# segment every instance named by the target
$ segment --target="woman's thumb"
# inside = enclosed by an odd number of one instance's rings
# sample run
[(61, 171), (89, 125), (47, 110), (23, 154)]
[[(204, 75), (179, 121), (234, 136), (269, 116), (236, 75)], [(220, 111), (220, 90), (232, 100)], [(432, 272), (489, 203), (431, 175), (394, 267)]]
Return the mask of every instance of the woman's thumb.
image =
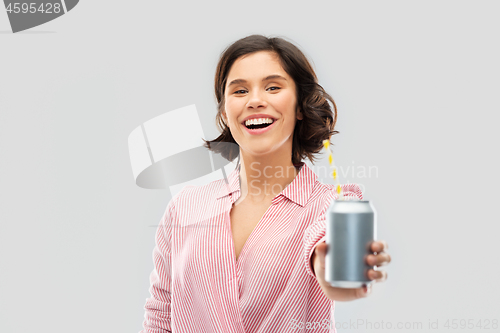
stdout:
[(324, 257), (326, 256), (327, 246), (325, 242), (322, 242), (316, 246), (317, 255), (322, 256), (320, 257)]

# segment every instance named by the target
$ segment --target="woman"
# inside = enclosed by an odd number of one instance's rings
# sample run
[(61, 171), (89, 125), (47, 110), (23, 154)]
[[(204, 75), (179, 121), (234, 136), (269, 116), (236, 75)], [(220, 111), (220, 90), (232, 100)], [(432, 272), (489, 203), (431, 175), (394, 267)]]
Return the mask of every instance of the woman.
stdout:
[[(317, 78), (309, 62), (299, 49), (283, 39), (252, 35), (237, 41), (225, 50), (218, 64), (215, 80), (215, 91), (218, 104), (217, 122), (223, 132), (216, 140), (206, 142), (206, 147), (231, 160), (239, 157), (239, 164), (226, 181), (222, 179), (203, 186), (187, 186), (170, 201), (156, 235), (156, 246), (153, 253), (155, 268), (151, 275), (151, 295), (145, 306), (144, 332), (286, 332), (298, 329), (310, 332), (335, 332), (333, 312), (335, 300), (346, 301), (366, 297), (370, 292), (367, 288), (345, 289), (332, 287), (324, 281), (325, 235), (325, 211), (337, 195), (332, 185), (322, 184), (302, 160), (307, 157), (314, 162), (314, 154), (321, 152), (323, 141), (335, 134), (336, 111), (334, 101), (317, 82)], [(367, 257), (368, 264), (380, 266), (390, 262), (386, 242), (380, 241), (372, 244), (373, 255)], [(357, 184), (343, 185), (344, 196), (363, 197)], [(369, 279), (383, 282), (388, 276), (382, 271), (369, 270)]]

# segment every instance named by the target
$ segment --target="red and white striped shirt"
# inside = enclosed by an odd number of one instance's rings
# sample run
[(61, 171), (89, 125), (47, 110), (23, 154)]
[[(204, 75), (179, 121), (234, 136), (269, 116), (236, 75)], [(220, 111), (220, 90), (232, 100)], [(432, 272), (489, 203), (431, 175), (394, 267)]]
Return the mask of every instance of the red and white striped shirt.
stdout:
[[(230, 209), (240, 195), (239, 166), (228, 176), (228, 184), (222, 179), (200, 186), (187, 186), (170, 200), (155, 236), (156, 245), (153, 251), (154, 269), (150, 276), (150, 289), (151, 297), (146, 300), (142, 333), (189, 332), (230, 333), (299, 332), (336, 332), (334, 318), (334, 303), (325, 296), (312, 270), (310, 259), (316, 245), (325, 240), (325, 213), (331, 202), (338, 197), (333, 185), (320, 183), (316, 174), (302, 161), (300, 171), (293, 180), (282, 192), (272, 199), (272, 203), (246, 241), (236, 262), (230, 219)], [(342, 185), (344, 195), (356, 196), (362, 200), (361, 189), (355, 184)]]

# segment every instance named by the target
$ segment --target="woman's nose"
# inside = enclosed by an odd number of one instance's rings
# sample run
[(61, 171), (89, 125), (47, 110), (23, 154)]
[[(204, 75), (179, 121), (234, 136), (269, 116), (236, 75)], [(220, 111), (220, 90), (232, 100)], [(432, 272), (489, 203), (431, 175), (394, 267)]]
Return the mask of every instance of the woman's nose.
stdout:
[(266, 107), (267, 106), (267, 102), (266, 102), (262, 92), (258, 91), (254, 91), (250, 93), (249, 94), (249, 99), (247, 105), (247, 107), (252, 108)]

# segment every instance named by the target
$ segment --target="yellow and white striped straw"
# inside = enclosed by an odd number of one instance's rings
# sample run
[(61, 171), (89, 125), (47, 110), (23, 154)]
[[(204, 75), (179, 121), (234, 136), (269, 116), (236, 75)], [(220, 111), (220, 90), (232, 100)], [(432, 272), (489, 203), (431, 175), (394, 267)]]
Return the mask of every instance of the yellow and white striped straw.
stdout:
[(334, 163), (332, 151), (330, 147), (330, 143), (329, 140), (324, 140), (323, 143), (325, 149), (328, 153), (329, 155), (328, 157), (330, 166), (332, 169), (332, 175), (335, 182), (337, 194), (338, 194), (338, 200), (344, 200), (344, 198), (341, 187), (338, 180), (338, 175), (337, 168)]

